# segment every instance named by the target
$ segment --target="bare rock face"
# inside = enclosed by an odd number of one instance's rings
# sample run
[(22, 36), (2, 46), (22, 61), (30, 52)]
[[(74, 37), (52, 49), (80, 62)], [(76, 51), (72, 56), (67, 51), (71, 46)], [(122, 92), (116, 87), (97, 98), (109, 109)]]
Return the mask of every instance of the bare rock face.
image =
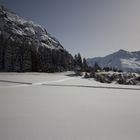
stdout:
[(67, 52), (60, 43), (60, 42), (53, 37), (43, 28), (39, 25), (31, 21), (27, 21), (19, 17), (19, 16), (2, 6), (0, 6), (0, 71), (9, 71), (24, 72), (28, 71), (47, 72), (52, 72), (69, 70), (73, 69), (73, 59), (72, 55)]

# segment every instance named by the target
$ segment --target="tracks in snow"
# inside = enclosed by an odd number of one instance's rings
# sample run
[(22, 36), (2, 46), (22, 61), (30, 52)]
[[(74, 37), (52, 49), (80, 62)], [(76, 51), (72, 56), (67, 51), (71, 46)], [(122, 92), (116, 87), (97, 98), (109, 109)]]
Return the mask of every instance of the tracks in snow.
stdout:
[(105, 89), (116, 89), (129, 90), (140, 90), (140, 88), (134, 88), (120, 87), (116, 87), (110, 86), (112, 87), (104, 86), (94, 86), (80, 85), (65, 85), (51, 84), (42, 84), (45, 86), (60, 87), (74, 87), (87, 88), (93, 88), (102, 89), (100, 88)]
[(13, 88), (20, 87), (33, 86), (37, 86), (41, 85), (54, 83), (58, 83), (70, 80), (75, 79), (71, 77), (72, 78), (67, 78), (63, 79), (50, 81), (38, 82), (34, 83), (28, 82), (14, 81), (6, 80), (0, 80), (0, 82), (4, 83), (8, 83), (19, 84), (17, 85), (6, 86), (0, 87), (0, 89), (3, 88), (1, 89), (6, 88)]
[(42, 86), (40, 85), (45, 86), (60, 87), (72, 87), (87, 88), (93, 88), (102, 89), (100, 88), (105, 89), (115, 89), (130, 90), (140, 90), (140, 88), (135, 88), (123, 87), (109, 86), (111, 87), (107, 86), (99, 86), (95, 85), (95, 86), (90, 85), (92, 86), (84, 85), (78, 85), (74, 84), (76, 85), (69, 84), (65, 85), (67, 84), (56, 84), (54, 83), (59, 83), (74, 79), (76, 78), (74, 77), (70, 77), (72, 78), (67, 78), (58, 80), (50, 81), (38, 82), (34, 83), (28, 82), (15, 81), (5, 80), (0, 80), (0, 82), (5, 83), (14, 83), (19, 85), (13, 85), (0, 87), (0, 89), (13, 88), (23, 87), (32, 86)]

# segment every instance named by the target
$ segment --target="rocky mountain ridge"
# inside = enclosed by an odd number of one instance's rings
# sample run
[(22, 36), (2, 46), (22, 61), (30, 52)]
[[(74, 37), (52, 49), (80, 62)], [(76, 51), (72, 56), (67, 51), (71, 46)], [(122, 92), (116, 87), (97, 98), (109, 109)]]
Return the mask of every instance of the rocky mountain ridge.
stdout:
[(21, 18), (13, 12), (12, 12), (3, 6), (0, 6), (0, 71), (17, 71), (21, 72), (26, 71), (34, 71), (51, 72), (69, 70), (71, 70), (73, 66), (73, 58), (71, 54), (67, 52), (57, 39), (56, 39), (49, 34), (46, 30), (39, 25), (34, 23), (35, 22), (24, 20), (26, 19)]

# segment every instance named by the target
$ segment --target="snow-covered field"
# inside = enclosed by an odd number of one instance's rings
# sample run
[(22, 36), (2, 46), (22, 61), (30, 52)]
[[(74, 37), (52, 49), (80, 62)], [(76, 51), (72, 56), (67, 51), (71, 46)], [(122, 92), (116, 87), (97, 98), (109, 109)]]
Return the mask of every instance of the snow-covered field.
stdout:
[(140, 138), (140, 86), (127, 86), (111, 84), (103, 84), (96, 82), (92, 79), (82, 79), (79, 77), (74, 77), (68, 72), (66, 73), (57, 73), (53, 74), (37, 73), (0, 73), (0, 140), (139, 140)]

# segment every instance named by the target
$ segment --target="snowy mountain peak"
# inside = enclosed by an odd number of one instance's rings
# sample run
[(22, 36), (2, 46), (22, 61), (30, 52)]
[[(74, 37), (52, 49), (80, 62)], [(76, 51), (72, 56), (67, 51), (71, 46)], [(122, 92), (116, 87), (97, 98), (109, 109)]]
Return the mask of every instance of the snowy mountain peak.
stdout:
[(123, 52), (128, 52), (126, 51), (122, 49), (121, 48), (118, 52), (122, 53)]
[(112, 54), (108, 55), (104, 57), (91, 58), (87, 59), (87, 62), (89, 66), (94, 66), (95, 62), (96, 62), (102, 67), (111, 67), (119, 69), (125, 71), (136, 72), (140, 72), (140, 51), (135, 52), (131, 52), (127, 51), (121, 49), (121, 50), (118, 51)]
[(125, 50), (121, 49), (118, 51), (114, 53), (121, 54), (126, 54), (131, 53)]

